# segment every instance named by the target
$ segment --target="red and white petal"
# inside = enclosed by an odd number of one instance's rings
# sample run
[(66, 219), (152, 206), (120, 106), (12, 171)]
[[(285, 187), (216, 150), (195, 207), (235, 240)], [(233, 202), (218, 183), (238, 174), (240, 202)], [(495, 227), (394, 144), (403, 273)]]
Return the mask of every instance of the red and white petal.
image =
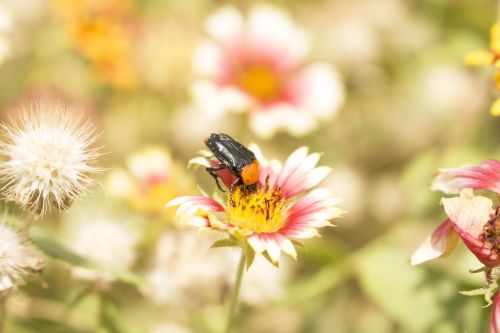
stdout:
[(246, 33), (252, 46), (254, 52), (260, 51), (259, 57), (266, 56), (267, 61), (273, 60), (276, 69), (283, 71), (292, 69), (300, 64), (309, 49), (309, 42), (305, 33), (299, 28), (294, 23), (286, 12), (278, 8), (265, 4), (254, 6), (249, 15)]
[(280, 100), (273, 104), (269, 105), (262, 105), (254, 109), (254, 112), (251, 113), (250, 122), (251, 129), (260, 137), (266, 139), (273, 137), (278, 130), (285, 130), (290, 134), (297, 137), (305, 135), (311, 132), (317, 125), (314, 117), (302, 110), (297, 108), (294, 104), (287, 100)]
[(211, 198), (203, 196), (181, 196), (170, 201), (165, 205), (168, 207), (179, 206), (176, 213), (178, 217), (189, 211), (192, 212), (199, 209), (207, 211), (216, 212), (220, 212), (225, 211), (224, 207), (219, 203), (215, 200)]
[(452, 222), (475, 238), (478, 238), (483, 229), (484, 225), (488, 222), (493, 211), (493, 202), (488, 198), (481, 196), (474, 196), (472, 189), (465, 189), (460, 192), (460, 197), (448, 198), (443, 198), (441, 201), (448, 216)]
[(209, 77), (213, 78), (217, 80), (224, 75), (224, 60), (222, 52), (223, 52), (222, 48), (217, 44), (209, 40), (202, 40), (194, 51), (193, 64), (194, 70), (197, 74), (205, 77)]
[(317, 185), (331, 172), (331, 168), (324, 166), (320, 167), (317, 167), (311, 170), (304, 170), (302, 167), (295, 172), (288, 180), (281, 185), (283, 195), (287, 198), (293, 197), (299, 194), (312, 188)]
[(214, 117), (218, 117), (229, 111), (236, 112), (242, 112), (248, 109), (252, 104), (251, 99), (237, 88), (228, 86), (220, 87), (214, 82), (206, 80), (198, 80), (193, 83), (190, 88), (190, 92), (195, 102), (205, 114)]
[(209, 219), (205, 216), (194, 216), (190, 216), (180, 217), (179, 221), (186, 224), (200, 228), (206, 228), (211, 226)]
[(262, 253), (266, 250), (267, 244), (266, 239), (260, 235), (262, 234), (254, 234), (247, 239), (248, 243), (257, 254), (261, 254)]
[(316, 153), (315, 154), (307, 155), (307, 148), (300, 148), (288, 158), (278, 179), (277, 185), (280, 186), (282, 192), (285, 197), (288, 198), (292, 197), (317, 185), (322, 180), (326, 177), (331, 170), (329, 167), (315, 167), (319, 159), (320, 155)]
[(491, 314), (490, 319), (490, 333), (500, 333), (500, 296), (498, 292), (493, 296), (493, 302)]
[(343, 103), (345, 98), (344, 88), (338, 73), (333, 67), (327, 64), (318, 64), (311, 65), (299, 72), (291, 80), (287, 88), (287, 94), (301, 109), (319, 119), (331, 119), (337, 112)]
[(240, 36), (243, 28), (243, 17), (237, 9), (231, 6), (226, 6), (219, 9), (206, 20), (205, 25), (205, 29), (210, 36), (219, 42), (226, 44), (233, 42)]
[(283, 165), (278, 161), (274, 159), (270, 161), (268, 165), (266, 165), (262, 166), (259, 170), (259, 182), (262, 184), (266, 184), (271, 188), (275, 187), (276, 185), (277, 180), (281, 172)]
[(269, 164), (269, 162), (265, 157), (262, 152), (260, 148), (257, 144), (253, 143), (252, 143), (248, 145), (248, 149), (253, 152), (256, 158), (259, 162), (259, 165), (262, 166), (268, 166)]
[(340, 202), (340, 199), (332, 196), (331, 192), (326, 189), (317, 189), (304, 196), (289, 208), (284, 226), (284, 229), (289, 229), (295, 227), (313, 227), (315, 228), (327, 226), (331, 226), (330, 220), (338, 217), (342, 215), (344, 211), (340, 208), (334, 206)]
[(452, 252), (456, 247), (459, 238), (454, 227), (454, 223), (447, 219), (429, 236), (426, 239), (413, 254), (411, 258), (411, 265), (417, 265), (430, 260), (445, 256)]
[(296, 260), (297, 258), (297, 253), (295, 248), (293, 244), (290, 239), (289, 239), (285, 236), (279, 233), (278, 233), (273, 234), (273, 235), (278, 243), (282, 251), (292, 257), (292, 258)]
[(317, 229), (312, 227), (309, 227), (294, 225), (292, 226), (288, 226), (279, 231), (281, 232), (280, 233), (288, 237), (296, 239), (307, 239), (315, 237), (319, 237), (320, 235)]
[(483, 189), (490, 190), (497, 193), (500, 193), (500, 161), (494, 160), (487, 160), (476, 166), (464, 166), (457, 168), (440, 169), (438, 176), (435, 179), (432, 186), (433, 190), (439, 190), (449, 194), (456, 194), (465, 188), (471, 188), (477, 190)]
[(480, 261), (486, 266), (491, 267), (497, 267), (500, 263), (500, 258), (496, 253), (492, 252), (492, 248), (469, 233), (463, 229), (456, 225), (455, 224), (455, 229), (461, 238), (464, 243), (469, 249), (477, 258)]

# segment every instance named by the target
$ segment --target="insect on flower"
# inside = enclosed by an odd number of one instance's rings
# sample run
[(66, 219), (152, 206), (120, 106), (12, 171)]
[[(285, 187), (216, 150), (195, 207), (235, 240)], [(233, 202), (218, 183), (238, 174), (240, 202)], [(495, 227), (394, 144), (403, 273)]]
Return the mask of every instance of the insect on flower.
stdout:
[[(299, 148), (289, 156), (283, 164), (276, 160), (267, 160), (256, 145), (249, 146), (259, 161), (258, 178), (253, 191), (247, 191), (245, 186), (237, 186), (231, 190), (231, 186), (235, 181), (234, 174), (218, 172), (219, 178), (230, 191), (225, 197), (193, 196), (182, 196), (168, 202), (167, 206), (178, 206), (177, 215), (180, 221), (194, 226), (222, 231), (228, 234), (230, 238), (221, 241), (231, 243), (226, 246), (241, 246), (250, 253), (263, 254), (274, 264), (278, 262), (282, 251), (295, 259), (297, 255), (295, 247), (297, 240), (311, 238), (319, 235), (318, 228), (332, 225), (331, 220), (343, 215), (343, 210), (335, 206), (340, 202), (340, 198), (334, 196), (327, 188), (315, 188), (328, 174), (331, 168), (324, 166), (316, 167), (320, 157), (319, 153), (309, 154), (306, 147)], [(206, 153), (205, 156), (192, 159), (189, 163), (210, 167), (214, 162)], [(247, 264), (252, 264), (250, 258)]]
[(219, 164), (215, 166), (206, 167), (206, 171), (212, 175), (216, 181), (217, 185), (222, 192), (223, 190), (218, 181), (219, 177), (216, 172), (226, 169), (232, 173), (236, 178), (231, 185), (230, 190), (232, 191), (237, 187), (243, 185), (251, 189), (255, 187), (259, 177), (259, 164), (253, 152), (226, 134), (217, 134), (213, 133), (209, 137), (205, 139), (205, 143), (219, 162)]

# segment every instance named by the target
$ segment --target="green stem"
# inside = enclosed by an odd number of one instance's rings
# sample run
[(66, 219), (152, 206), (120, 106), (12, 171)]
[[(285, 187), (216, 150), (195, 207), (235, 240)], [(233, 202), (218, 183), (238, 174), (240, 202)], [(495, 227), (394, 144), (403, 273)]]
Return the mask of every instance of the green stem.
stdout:
[(245, 265), (246, 258), (243, 249), (242, 251), (238, 267), (236, 279), (231, 298), (229, 311), (226, 329), (225, 328), (225, 333), (230, 333), (232, 330), (238, 301), (241, 284)]
[(4, 329), (6, 318), (5, 297), (0, 297), (0, 333), (1, 333), (5, 330)]

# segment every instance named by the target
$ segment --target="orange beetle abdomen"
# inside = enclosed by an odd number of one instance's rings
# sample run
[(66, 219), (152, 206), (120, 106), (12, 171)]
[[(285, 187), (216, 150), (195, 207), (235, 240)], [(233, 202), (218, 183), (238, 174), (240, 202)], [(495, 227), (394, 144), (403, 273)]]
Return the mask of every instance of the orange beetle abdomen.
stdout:
[(257, 160), (255, 160), (250, 164), (247, 165), (242, 169), (241, 176), (242, 183), (248, 186), (257, 183), (259, 176), (259, 164)]

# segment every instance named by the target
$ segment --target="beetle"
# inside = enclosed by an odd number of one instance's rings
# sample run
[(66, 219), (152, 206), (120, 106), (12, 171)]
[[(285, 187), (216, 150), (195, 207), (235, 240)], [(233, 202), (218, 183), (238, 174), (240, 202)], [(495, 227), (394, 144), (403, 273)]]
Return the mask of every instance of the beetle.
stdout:
[(259, 164), (253, 152), (227, 134), (219, 133), (220, 134), (213, 133), (203, 141), (219, 162), (219, 166), (207, 167), (206, 170), (216, 181), (218, 187), (224, 192), (219, 183), (219, 177), (216, 172), (222, 170), (226, 169), (236, 177), (230, 188), (230, 192), (237, 186), (244, 186), (252, 190), (257, 184), (259, 172)]

